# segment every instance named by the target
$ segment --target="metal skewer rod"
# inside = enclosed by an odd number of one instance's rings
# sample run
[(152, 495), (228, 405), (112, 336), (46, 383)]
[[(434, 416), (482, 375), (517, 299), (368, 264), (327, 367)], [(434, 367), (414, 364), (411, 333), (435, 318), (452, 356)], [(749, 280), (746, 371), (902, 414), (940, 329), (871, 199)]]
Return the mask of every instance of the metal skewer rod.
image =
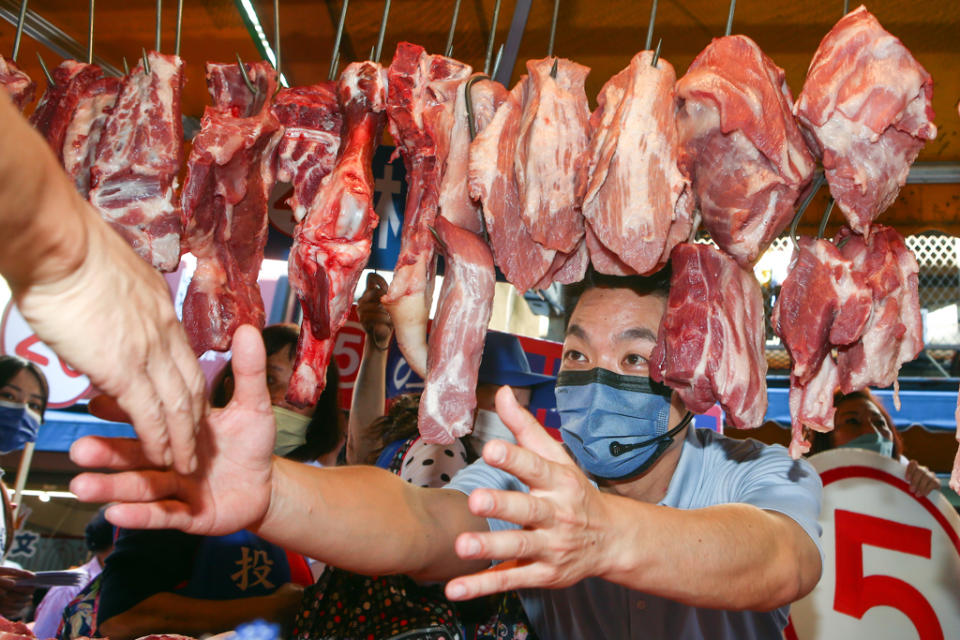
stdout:
[(159, 52), (161, 48), (161, 36), (162, 14), (162, 0), (157, 0), (156, 3), (155, 35), (155, 45), (154, 50)]
[(504, 43), (501, 43), (496, 56), (494, 62), (492, 73), (492, 77), (496, 77), (498, 71), (500, 67), (501, 62), (504, 50)]
[(280, 33), (279, 20), (279, 0), (274, 0), (273, 5), (274, 31), (275, 70), (277, 71), (278, 81), (282, 78), (282, 73), (281, 66), (282, 66)]
[(658, 41), (657, 47), (654, 53), (651, 63), (652, 67), (656, 68), (659, 60), (661, 50), (662, 42), (662, 37)]
[(453, 50), (453, 43), (455, 31), (461, 4), (461, 0), (455, 0), (454, 8), (448, 35), (444, 56), (447, 57), (451, 57)]
[(43, 72), (49, 84), (52, 86), (56, 85), (56, 83), (39, 52), (37, 52), (37, 57), (41, 66)]
[(732, 31), (733, 21), (735, 10), (736, 4), (736, 0), (730, 0), (730, 3), (728, 12), (728, 16), (726, 25), (725, 36), (729, 36)]
[(124, 71), (124, 75), (129, 75), (129, 67), (126, 59), (124, 55), (122, 58), (122, 63)]
[(372, 58), (374, 62), (379, 62), (381, 57), (386, 27), (389, 15), (391, 4), (391, 0), (385, 0), (384, 8), (382, 14), (374, 56)]
[(847, 15), (849, 11), (849, 0), (844, 0), (843, 5), (843, 15)]
[(176, 21), (175, 38), (175, 46), (174, 53), (178, 58), (180, 54), (181, 42), (182, 22), (183, 0), (178, 0), (177, 7)]
[(94, 14), (95, 0), (89, 0), (88, 36), (87, 59), (87, 64), (92, 64), (93, 58), (94, 19)]
[(328, 74), (328, 80), (332, 81), (336, 79), (337, 68), (339, 57), (339, 52), (346, 15), (349, 3), (349, 0), (343, 0), (342, 6), (335, 37), (333, 51), (331, 59), (331, 65)]
[(255, 95), (258, 93), (258, 88), (254, 85), (249, 77), (245, 66), (241, 58), (239, 53), (237, 52), (236, 57), (239, 69), (243, 80), (248, 89)]
[(143, 47), (142, 50), (142, 58), (144, 69), (144, 74), (150, 74), (151, 71), (148, 58), (147, 53)]
[(821, 220), (818, 231), (818, 239), (823, 238), (831, 214), (835, 204), (835, 201), (833, 197), (830, 197), (828, 205), (824, 214)]
[(652, 4), (646, 39), (645, 46), (645, 50), (650, 50), (652, 45), (652, 40), (658, 4), (658, 0), (653, 0)]
[(22, 36), (26, 13), (28, 0), (22, 0), (19, 13), (13, 48), (11, 59), (14, 63), (17, 60)]
[(496, 0), (487, 43), (484, 66), (484, 74), (489, 75), (492, 58), (497, 25), (501, 4), (501, 0)]
[(556, 29), (558, 18), (560, 0), (554, 0), (554, 4), (550, 32), (548, 47), (547, 57), (553, 57)]

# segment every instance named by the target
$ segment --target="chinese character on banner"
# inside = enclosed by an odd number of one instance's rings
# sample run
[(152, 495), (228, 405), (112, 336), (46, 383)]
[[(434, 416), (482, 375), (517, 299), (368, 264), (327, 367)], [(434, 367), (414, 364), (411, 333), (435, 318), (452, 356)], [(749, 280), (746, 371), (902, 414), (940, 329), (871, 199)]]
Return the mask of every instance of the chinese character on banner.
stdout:
[(8, 557), (13, 558), (31, 558), (36, 554), (40, 538), (39, 534), (26, 530), (15, 532), (13, 542)]
[(242, 557), (234, 563), (240, 566), (239, 570), (230, 577), (241, 591), (245, 591), (249, 588), (260, 585), (267, 589), (272, 589), (275, 585), (268, 580), (274, 562), (269, 558), (266, 550), (251, 549), (245, 546), (242, 549)]
[[(87, 377), (73, 369), (59, 358), (48, 346), (41, 342), (22, 316), (16, 306), (12, 302), (7, 305), (0, 323), (0, 351), (6, 354), (17, 355), (38, 365), (46, 377), (50, 390), (48, 408), (61, 408), (73, 405), (91, 390), (91, 383)], [(77, 329), (82, 332), (82, 327)]]

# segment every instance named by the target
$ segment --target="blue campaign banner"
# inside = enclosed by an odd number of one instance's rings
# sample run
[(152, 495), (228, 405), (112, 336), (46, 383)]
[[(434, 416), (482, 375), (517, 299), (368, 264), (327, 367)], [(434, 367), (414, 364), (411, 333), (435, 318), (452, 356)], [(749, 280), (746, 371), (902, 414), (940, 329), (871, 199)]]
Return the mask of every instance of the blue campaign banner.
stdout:
[[(380, 146), (374, 154), (372, 169), (374, 180), (374, 208), (380, 220), (374, 232), (372, 249), (368, 269), (393, 270), (399, 253), (404, 206), (407, 190), (404, 165), (400, 158), (390, 163), (390, 158), (394, 150), (394, 146)], [(271, 195), (269, 213), (269, 233), (264, 256), (270, 259), (286, 260), (289, 255), (295, 223), (292, 212), (286, 201), (293, 192), (290, 184), (277, 184)]]

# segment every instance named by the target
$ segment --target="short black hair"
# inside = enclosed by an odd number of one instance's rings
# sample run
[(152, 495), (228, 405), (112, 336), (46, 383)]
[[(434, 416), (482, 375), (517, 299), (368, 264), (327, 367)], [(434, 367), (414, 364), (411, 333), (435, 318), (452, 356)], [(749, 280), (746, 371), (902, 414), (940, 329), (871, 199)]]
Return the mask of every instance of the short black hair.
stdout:
[(45, 413), (49, 396), (49, 386), (45, 376), (39, 366), (30, 361), (15, 355), (0, 355), (0, 387), (9, 383), (20, 371), (25, 370), (29, 371), (36, 379), (40, 387), (43, 400), (41, 414)]
[(91, 519), (86, 526), (84, 537), (85, 545), (88, 551), (96, 553), (110, 549), (114, 543), (114, 526), (105, 518), (105, 511), (106, 507), (102, 507)]
[(609, 275), (596, 272), (590, 264), (583, 280), (577, 283), (564, 287), (565, 327), (569, 325), (570, 318), (582, 295), (587, 291), (598, 288), (611, 289), (627, 288), (641, 295), (654, 295), (666, 299), (669, 295), (672, 272), (671, 266), (669, 262), (662, 269), (650, 275), (629, 275), (625, 276)]

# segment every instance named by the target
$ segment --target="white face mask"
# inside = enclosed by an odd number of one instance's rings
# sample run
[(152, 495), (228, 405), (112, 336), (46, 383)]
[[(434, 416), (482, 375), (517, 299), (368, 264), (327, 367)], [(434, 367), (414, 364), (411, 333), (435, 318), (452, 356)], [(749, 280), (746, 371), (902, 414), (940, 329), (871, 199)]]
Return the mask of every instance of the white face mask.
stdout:
[(479, 454), (482, 450), (484, 444), (489, 441), (495, 439), (499, 439), (514, 443), (516, 442), (514, 435), (502, 421), (497, 413), (493, 411), (478, 409), (473, 431), (470, 437), (473, 448)]
[(272, 406), (277, 428), (276, 440), (274, 450), (275, 455), (282, 457), (306, 443), (306, 430), (312, 418), (278, 406)]

